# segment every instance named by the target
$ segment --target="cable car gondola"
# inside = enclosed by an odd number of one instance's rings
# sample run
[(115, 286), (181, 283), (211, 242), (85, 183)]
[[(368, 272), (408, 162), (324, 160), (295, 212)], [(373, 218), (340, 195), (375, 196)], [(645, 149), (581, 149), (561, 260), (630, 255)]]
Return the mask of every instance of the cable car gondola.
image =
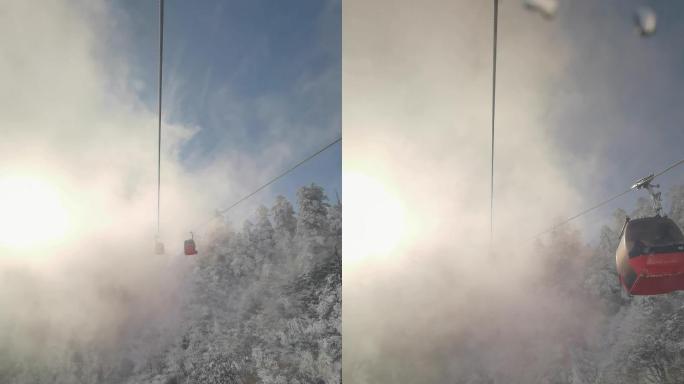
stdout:
[(186, 256), (194, 255), (198, 254), (194, 240), (194, 235), (191, 231), (191, 238), (184, 241), (184, 252)]
[(158, 240), (155, 240), (155, 254), (159, 255), (163, 255), (165, 252), (164, 244)]
[(679, 227), (672, 219), (661, 215), (662, 211), (660, 193), (653, 190), (659, 186), (650, 183), (655, 176), (651, 175), (636, 183), (632, 188), (639, 189), (646, 189), (651, 194), (656, 212), (655, 216), (636, 219), (626, 219), (616, 252), (616, 263), (620, 281), (630, 295), (652, 295), (668, 293), (684, 289), (684, 235)]

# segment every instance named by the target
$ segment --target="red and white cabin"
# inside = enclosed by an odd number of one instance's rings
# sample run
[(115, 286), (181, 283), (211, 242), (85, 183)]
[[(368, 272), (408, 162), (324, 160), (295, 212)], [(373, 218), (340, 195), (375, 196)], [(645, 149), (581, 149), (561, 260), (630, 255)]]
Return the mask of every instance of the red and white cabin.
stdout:
[(630, 295), (654, 295), (668, 293), (684, 289), (684, 235), (675, 222), (667, 217), (656, 216), (631, 220), (627, 217), (616, 253), (616, 262), (620, 281)]

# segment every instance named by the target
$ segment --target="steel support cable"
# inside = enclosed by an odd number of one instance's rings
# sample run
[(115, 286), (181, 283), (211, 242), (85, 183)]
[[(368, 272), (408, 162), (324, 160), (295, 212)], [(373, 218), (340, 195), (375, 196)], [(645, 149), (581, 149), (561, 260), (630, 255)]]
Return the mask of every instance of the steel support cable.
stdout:
[(662, 171), (658, 173), (654, 174), (654, 177), (657, 177), (663, 174), (680, 165), (684, 163), (684, 159), (674, 163)]
[(159, 45), (159, 63), (158, 96), (158, 165), (157, 163), (158, 168), (157, 199), (157, 238), (159, 237), (160, 229), (160, 192), (161, 158), (161, 131), (162, 109), (162, 79), (163, 57), (163, 31), (164, 9), (164, 0), (160, 0), (159, 17), (159, 38), (160, 36)]
[(492, 37), (492, 134), (491, 141), (492, 145), (491, 154), (491, 158), (489, 180), (489, 248), (491, 254), (492, 247), (492, 243), (494, 239), (494, 125), (496, 114), (496, 59), (497, 41), (499, 18), (499, 0), (494, 0), (494, 29)]
[[(340, 142), (343, 138), (339, 137), (315, 152), (279, 174), (257, 188), (248, 194), (239, 199), (229, 206), (221, 210), (217, 210), (217, 214), (224, 214), (250, 198), (262, 190), (301, 166), (319, 155), (336, 144)], [(199, 229), (213, 220), (213, 217), (195, 228)]]
[(490, 246), (493, 239), (493, 212), (494, 190), (494, 171), (495, 131), (495, 121), (496, 99), (496, 79), (497, 57), (497, 46), (498, 24), (498, 0), (494, 0), (493, 36), (493, 54), (492, 77), (492, 100), (491, 107), (492, 105), (491, 116), (491, 159), (490, 182)]
[[(573, 220), (578, 218), (618, 198), (623, 196), (633, 190), (630, 188), (603, 201), (591, 207), (584, 210), (577, 214), (566, 219), (542, 232), (541, 232), (534, 236), (534, 239), (542, 235), (550, 232), (568, 223)], [(655, 177), (662, 175), (668, 172), (678, 166), (684, 163), (684, 159), (674, 163), (660, 172), (654, 174), (654, 178)]]
[(578, 218), (620, 197), (621, 197), (633, 190), (630, 188), (599, 203), (591, 207), (586, 209), (575, 215), (570, 217), (555, 225), (542, 232), (541, 232), (534, 236), (535, 238), (552, 231), (568, 223), (573, 220)]

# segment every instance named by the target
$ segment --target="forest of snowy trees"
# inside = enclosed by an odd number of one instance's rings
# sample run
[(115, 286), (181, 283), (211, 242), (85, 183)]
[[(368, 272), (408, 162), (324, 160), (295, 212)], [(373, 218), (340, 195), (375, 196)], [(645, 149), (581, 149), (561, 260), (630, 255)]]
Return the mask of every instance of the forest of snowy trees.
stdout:
[[(215, 226), (210, 237), (200, 242), (200, 255), (169, 262), (164, 274), (173, 280), (174, 290), (152, 299), (166, 311), (136, 312), (122, 305), (121, 319), (102, 336), (102, 327), (58, 333), (45, 322), (30, 322), (31, 312), (21, 324), (5, 324), (0, 345), (0, 383), (146, 383), (169, 384), (213, 383), (266, 383), (293, 384), (342, 382), (341, 291), (341, 203), (330, 203), (321, 187), (313, 185), (299, 189), (296, 206), (279, 196), (270, 208), (262, 206), (238, 231), (227, 224)], [(438, 317), (417, 331), (407, 327), (404, 319), (383, 312), (382, 324), (393, 340), (401, 344), (376, 345), (378, 354), (358, 365), (350, 355), (350, 376), (344, 380), (355, 383), (413, 382), (432, 374), (425, 382), (455, 382), (463, 384), (522, 383), (563, 384), (671, 384), (684, 382), (684, 292), (648, 297), (629, 297), (619, 285), (615, 269), (615, 249), (626, 214), (634, 218), (654, 214), (650, 201), (644, 198), (631, 211), (616, 210), (613, 222), (603, 227), (592, 246), (572, 226), (559, 229), (537, 246), (535, 273), (510, 287), (522, 295), (497, 290), (465, 291), (468, 310), (447, 316), (450, 337), (428, 337), (439, 330)], [(684, 227), (684, 185), (670, 190), (667, 215)], [(136, 292), (120, 287), (98, 290), (99, 299), (121, 303), (135, 302)], [(449, 349), (452, 358), (419, 360), (436, 343)], [(31, 339), (33, 349), (13, 343), (11, 338)], [(387, 358), (395, 345), (404, 346), (391, 361)], [(406, 360), (398, 360), (399, 353), (414, 353)], [(14, 276), (11, 284), (18, 286), (22, 276)], [(455, 305), (444, 302), (443, 308), (451, 312)], [(20, 294), (28, 297), (32, 291), (24, 287)], [(395, 291), (401, 301), (403, 290)], [(411, 284), (408, 279), (395, 283)]]
[[(599, 233), (583, 233), (572, 225), (560, 227), (548, 236), (538, 240), (531, 248), (516, 249), (515, 244), (509, 244), (490, 260), (474, 259), (455, 238), (455, 245), (446, 252), (432, 254), (418, 250), (409, 267), (395, 269), (392, 276), (374, 274), (375, 284), (366, 284), (362, 290), (345, 289), (345, 349), (344, 380), (349, 383), (367, 384), (380, 383), (537, 384), (684, 384), (684, 292), (646, 297), (630, 296), (620, 287), (615, 264), (615, 251), (626, 214), (633, 218), (654, 215), (651, 199), (641, 198), (631, 210), (615, 210), (613, 220), (607, 220)], [(684, 227), (684, 185), (669, 190), (665, 213)], [(517, 234), (525, 234), (523, 221)]]
[[(46, 337), (47, 345), (22, 350), (10, 343), (0, 344), (0, 383), (151, 383), (168, 384), (271, 383), (275, 384), (340, 383), (341, 377), (341, 203), (331, 204), (321, 187), (312, 184), (298, 190), (297, 210), (283, 197), (278, 197), (271, 209), (260, 206), (253, 220), (246, 221), (240, 231), (232, 230), (228, 224), (214, 227), (210, 239), (201, 243), (200, 255), (179, 261), (183, 265), (173, 277), (178, 279), (174, 293), (158, 299), (170, 301), (166, 312), (140, 320), (131, 312), (118, 324), (114, 338), (105, 342), (101, 334), (88, 339), (82, 329), (57, 341), (57, 336)], [(122, 286), (109, 295), (122, 302), (133, 301), (135, 293)]]
[(284, 197), (278, 197), (274, 206), (270, 210), (262, 206), (257, 210), (255, 222), (245, 221), (242, 231), (219, 230), (207, 257), (201, 258), (193, 276), (196, 294), (188, 304), (188, 320), (180, 341), (167, 353), (161, 375), (172, 377), (174, 383), (270, 383), (278, 384), (341, 383), (341, 204), (330, 206), (322, 188), (312, 185), (298, 191), (298, 215), (294, 215), (293, 207)]
[[(650, 199), (640, 198), (635, 208), (629, 212), (619, 209), (614, 212), (613, 222), (602, 227), (596, 245), (587, 245), (577, 230), (566, 228), (556, 230), (549, 239), (540, 244), (536, 257), (545, 261), (537, 283), (537, 294), (533, 297), (543, 303), (548, 300), (555, 304), (546, 308), (541, 318), (555, 320), (544, 325), (530, 344), (538, 343), (543, 354), (537, 357), (543, 364), (529, 366), (525, 375), (530, 382), (549, 384), (672, 384), (684, 382), (684, 292), (652, 296), (629, 296), (619, 283), (615, 265), (615, 252), (625, 217), (636, 218), (655, 215)], [(666, 214), (684, 228), (684, 185), (670, 190), (671, 207)], [(483, 380), (465, 381), (472, 384), (491, 382), (492, 375), (485, 374)]]
[[(581, 321), (578, 327), (567, 340), (569, 356), (559, 367), (550, 383), (567, 384), (579, 383), (672, 384), (684, 382), (684, 292), (653, 296), (628, 296), (620, 286), (615, 268), (615, 251), (626, 215), (634, 218), (655, 215), (651, 202), (645, 198), (639, 198), (636, 208), (629, 213), (619, 208), (615, 213), (613, 224), (602, 227), (598, 245), (591, 247), (584, 245), (578, 234), (571, 231), (557, 231), (541, 253), (547, 258), (552, 257), (549, 269), (548, 288), (558, 292), (561, 300), (578, 303), (585, 310), (579, 315), (590, 314)], [(678, 223), (679, 227), (684, 227), (684, 185), (670, 189), (669, 195), (671, 204), (667, 215)]]

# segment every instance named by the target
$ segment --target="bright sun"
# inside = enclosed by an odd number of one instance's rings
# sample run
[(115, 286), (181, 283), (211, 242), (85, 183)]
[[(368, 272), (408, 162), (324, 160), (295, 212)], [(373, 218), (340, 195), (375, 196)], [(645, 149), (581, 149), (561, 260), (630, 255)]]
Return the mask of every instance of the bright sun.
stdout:
[(63, 203), (58, 189), (39, 179), (27, 177), (12, 177), (0, 179), (0, 249), (6, 249), (21, 250), (34, 249), (57, 242), (64, 237), (68, 229), (69, 223), (67, 210)]
[(344, 174), (343, 182), (345, 205), (343, 216), (343, 225), (344, 263), (355, 263), (369, 258), (387, 256), (397, 248), (405, 232), (405, 212), (400, 200), (379, 181), (364, 174), (352, 172)]

